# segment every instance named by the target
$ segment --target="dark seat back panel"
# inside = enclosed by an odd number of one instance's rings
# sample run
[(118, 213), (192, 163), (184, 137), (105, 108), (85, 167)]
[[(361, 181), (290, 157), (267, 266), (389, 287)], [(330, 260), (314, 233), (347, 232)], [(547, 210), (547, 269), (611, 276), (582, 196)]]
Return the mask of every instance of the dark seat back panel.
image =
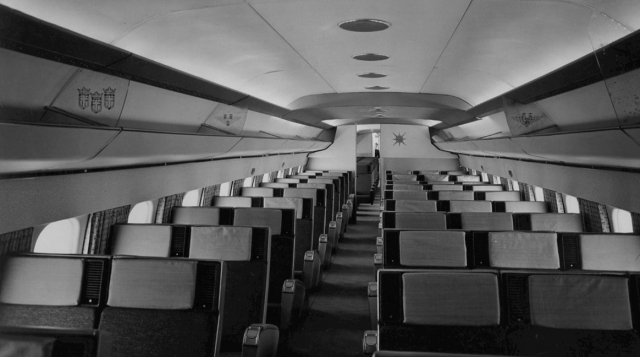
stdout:
[(87, 329), (97, 328), (98, 316), (97, 308), (89, 307), (83, 307), (77, 306), (73, 307), (51, 306), (25, 305), (18, 305), (0, 304), (0, 325), (15, 326), (46, 326), (70, 328)]
[(503, 354), (505, 335), (504, 329), (497, 327), (476, 327), (442, 326), (433, 327), (424, 326), (389, 325), (379, 327), (378, 346), (379, 350), (408, 351), (423, 351), (452, 353), (487, 354)]
[(112, 334), (114, 341), (112, 357), (172, 356), (209, 357), (214, 355), (216, 340), (215, 339), (218, 322), (217, 313), (189, 310), (161, 310), (114, 308), (108, 307), (103, 311), (100, 326), (100, 331), (106, 331)]

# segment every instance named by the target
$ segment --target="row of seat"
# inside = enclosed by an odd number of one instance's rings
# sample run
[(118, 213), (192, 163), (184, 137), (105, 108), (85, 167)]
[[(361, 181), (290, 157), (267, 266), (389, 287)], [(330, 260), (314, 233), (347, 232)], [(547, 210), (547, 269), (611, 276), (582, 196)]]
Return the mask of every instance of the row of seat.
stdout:
[[(3, 260), (2, 278), (0, 282), (0, 324), (16, 326), (54, 326), (78, 329), (99, 329), (93, 334), (113, 337), (113, 355), (120, 356), (208, 356), (241, 350), (249, 354), (274, 355), (278, 337), (278, 327), (285, 330), (300, 317), (306, 302), (306, 293), (319, 287), (321, 260), (317, 248), (329, 243), (326, 228), (336, 223), (325, 224), (326, 188), (300, 189), (267, 189), (271, 193), (262, 196), (248, 188), (243, 193), (248, 197), (219, 197), (214, 199), (214, 204), (228, 207), (175, 207), (171, 216), (171, 225), (117, 225), (112, 227), (109, 245), (113, 257), (36, 255), (8, 257)], [(27, 298), (34, 295), (41, 296), (40, 301)], [(344, 212), (347, 216), (350, 208), (344, 203)], [(59, 290), (51, 292), (51, 284), (58, 286)], [(325, 252), (330, 262), (331, 247)], [(154, 334), (154, 329), (162, 329), (162, 333)], [(349, 184), (345, 178), (343, 188)]]
[[(431, 182), (427, 185), (407, 183), (397, 187), (397, 179), (407, 176), (393, 177), (386, 177), (394, 180), (385, 196), (375, 263), (377, 281), (369, 284), (370, 308), (374, 330), (365, 333), (364, 348), (378, 356), (417, 356), (462, 354), (515, 356), (548, 355), (632, 356), (640, 354), (639, 316), (640, 250), (640, 236), (631, 234), (600, 234), (583, 232), (582, 215), (550, 213), (509, 213), (504, 211), (534, 211), (539, 207), (547, 208), (545, 202), (519, 202), (519, 192), (475, 192), (468, 188), (477, 185), (457, 182)], [(490, 212), (473, 212), (453, 213), (452, 210), (486, 210)], [(496, 199), (498, 195), (513, 195), (512, 199)]]

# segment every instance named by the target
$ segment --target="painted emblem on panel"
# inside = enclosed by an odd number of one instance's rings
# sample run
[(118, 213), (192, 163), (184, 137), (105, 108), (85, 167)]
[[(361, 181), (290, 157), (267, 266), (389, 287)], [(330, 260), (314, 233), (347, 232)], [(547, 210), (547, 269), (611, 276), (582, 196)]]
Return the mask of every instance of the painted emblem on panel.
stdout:
[(520, 123), (527, 127), (536, 122), (540, 120), (544, 116), (537, 115), (539, 116), (533, 116), (532, 113), (527, 113), (529, 114), (527, 117), (526, 113), (522, 113), (522, 115), (521, 116), (517, 116), (511, 117), (511, 119)]
[(217, 119), (228, 126), (235, 120), (236, 120), (240, 117), (236, 116), (234, 119), (234, 114), (230, 113), (226, 114), (216, 116), (216, 120)]
[(115, 94), (116, 90), (109, 87), (101, 92), (96, 91), (91, 93), (90, 89), (83, 87), (82, 89), (78, 89), (79, 94), (78, 101), (78, 105), (83, 110), (90, 106), (91, 111), (96, 114), (102, 111), (103, 107), (110, 111), (115, 105)]
[(396, 137), (393, 139), (394, 141), (393, 147), (394, 146), (397, 144), (399, 146), (404, 145), (406, 146), (405, 140), (407, 139), (405, 137), (406, 133), (400, 134), (401, 133), (396, 134), (394, 133), (392, 134)]
[(108, 89), (103, 89), (104, 93), (104, 107), (109, 110), (110, 110), (114, 107), (115, 101), (115, 93), (116, 89), (112, 89), (111, 87), (106, 88)]
[(84, 87), (82, 89), (78, 89), (79, 94), (78, 103), (79, 107), (84, 110), (85, 109), (89, 106), (89, 102), (90, 90)]

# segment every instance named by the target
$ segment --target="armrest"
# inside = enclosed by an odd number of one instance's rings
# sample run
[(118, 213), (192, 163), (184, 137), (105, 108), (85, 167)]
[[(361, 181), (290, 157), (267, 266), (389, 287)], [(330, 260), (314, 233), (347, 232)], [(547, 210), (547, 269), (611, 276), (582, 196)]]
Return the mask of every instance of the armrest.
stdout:
[(243, 340), (242, 353), (242, 357), (275, 357), (277, 350), (279, 338), (279, 331), (276, 326), (268, 324), (253, 324), (245, 330)]
[(364, 332), (363, 343), (363, 352), (364, 356), (371, 356), (376, 352), (377, 348), (377, 331), (372, 330), (368, 330)]
[(337, 226), (337, 222), (332, 220), (329, 224), (328, 238), (330, 242), (330, 244), (332, 248), (332, 252), (335, 253), (337, 250), (337, 246), (338, 240), (337, 242), (339, 232), (338, 231)]
[(368, 285), (368, 295), (371, 323), (372, 329), (377, 329), (377, 299), (378, 287), (376, 282), (370, 282)]
[(383, 252), (383, 239), (382, 237), (378, 237), (377, 236), (376, 241), (377, 254), (382, 254)]
[(321, 260), (319, 252), (314, 250), (305, 252), (304, 258), (303, 275), (303, 280), (306, 290), (313, 290), (318, 288), (321, 283), (320, 275), (321, 273)]
[(322, 266), (322, 268), (326, 270), (331, 266), (332, 248), (329, 240), (327, 234), (321, 234), (319, 240), (318, 251), (320, 255)]
[(306, 300), (306, 290), (304, 285), (300, 280), (294, 279), (288, 279), (283, 283), (281, 301), (281, 311), (280, 330), (284, 331), (288, 329), (290, 325), (300, 319), (301, 316), (304, 309), (304, 305)]
[(377, 282), (377, 276), (378, 270), (382, 268), (383, 262), (383, 254), (374, 254), (374, 278)]
[(337, 237), (338, 241), (342, 238), (344, 229), (344, 225), (345, 223), (343, 219), (343, 214), (342, 212), (338, 212), (336, 215), (336, 223)]
[(342, 231), (345, 232), (347, 231), (347, 227), (349, 224), (349, 209), (345, 203), (343, 206), (342, 204)]

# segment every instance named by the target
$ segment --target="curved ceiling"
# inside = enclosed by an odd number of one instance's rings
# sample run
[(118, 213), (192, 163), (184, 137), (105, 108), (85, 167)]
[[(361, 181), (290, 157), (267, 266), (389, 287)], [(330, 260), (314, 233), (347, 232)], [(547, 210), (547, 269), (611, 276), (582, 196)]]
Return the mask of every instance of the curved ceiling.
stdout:
[[(452, 125), (472, 120), (464, 111), (559, 68), (640, 28), (640, 2), (636, 0), (605, 1), (585, 0), (429, 0), (143, 0), (139, 1), (69, 0), (0, 0), (5, 5), (43, 20), (126, 50), (168, 66), (302, 114), (312, 114), (320, 120), (347, 119), (349, 123), (359, 119), (374, 122), (378, 120), (437, 120)], [(377, 18), (391, 24), (387, 30), (374, 32), (348, 32), (337, 25), (347, 19)], [(391, 57), (382, 61), (356, 61), (351, 56), (364, 53), (380, 53)], [(361, 78), (358, 74), (376, 72), (387, 74), (382, 78)], [(407, 105), (408, 94), (419, 96), (413, 105)], [(383, 105), (387, 113), (377, 113), (375, 107)], [(364, 87), (390, 87), (373, 92)], [(360, 100), (352, 101), (354, 92)]]

